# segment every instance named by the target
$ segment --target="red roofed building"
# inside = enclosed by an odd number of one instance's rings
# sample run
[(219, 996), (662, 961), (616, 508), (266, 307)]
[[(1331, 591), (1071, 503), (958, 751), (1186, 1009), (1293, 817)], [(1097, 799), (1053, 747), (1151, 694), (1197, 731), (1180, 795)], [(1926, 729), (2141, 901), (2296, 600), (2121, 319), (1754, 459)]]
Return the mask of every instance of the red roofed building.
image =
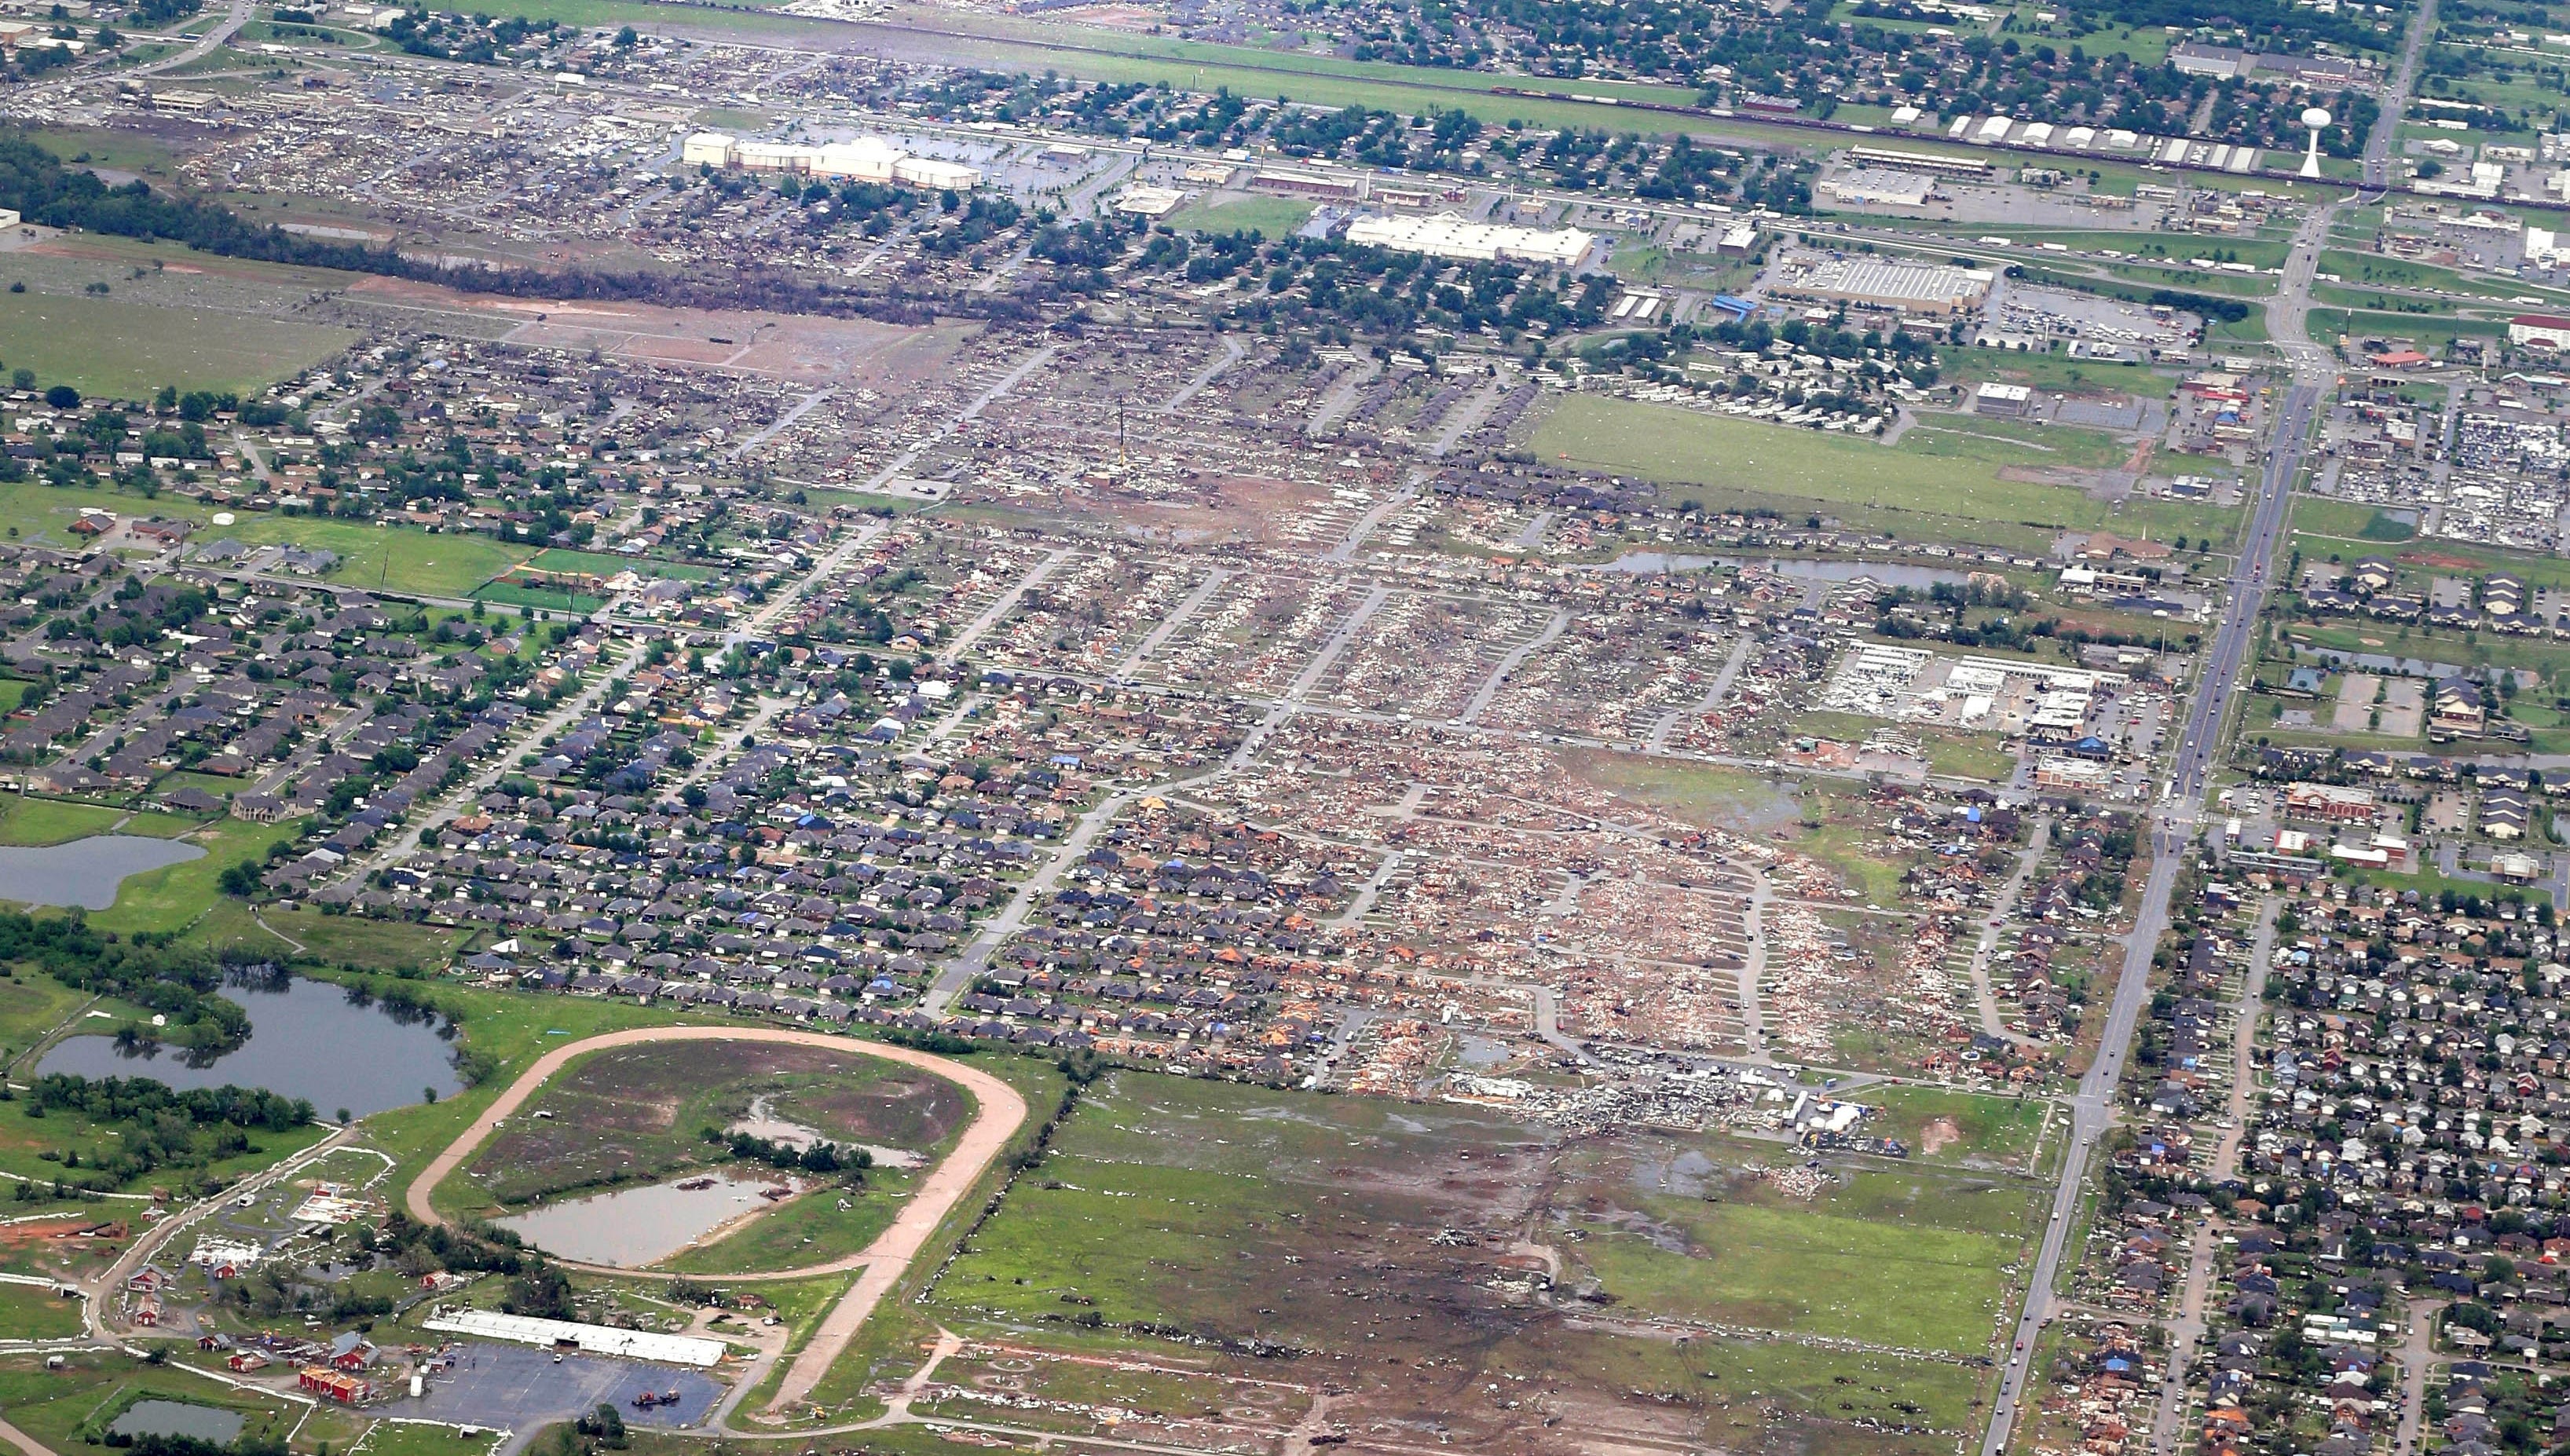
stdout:
[(2512, 317), (2509, 322), (2509, 340), (2512, 345), (2558, 350), (2570, 346), (2570, 318), (2536, 314), (2525, 314)]
[(355, 1404), (365, 1399), (371, 1391), (370, 1383), (358, 1377), (325, 1367), (309, 1366), (298, 1371), (298, 1386), (345, 1404)]

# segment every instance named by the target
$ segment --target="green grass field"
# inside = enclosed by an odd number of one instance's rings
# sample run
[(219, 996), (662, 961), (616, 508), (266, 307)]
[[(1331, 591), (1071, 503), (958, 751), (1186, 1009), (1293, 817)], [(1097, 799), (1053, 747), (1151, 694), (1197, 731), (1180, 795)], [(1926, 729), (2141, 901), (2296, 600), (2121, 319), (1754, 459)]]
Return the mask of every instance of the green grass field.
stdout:
[(56, 981), (49, 975), (29, 970), (0, 976), (0, 1069), (74, 1015), (88, 998), (86, 994)]
[(241, 1411), (246, 1418), (242, 1434), (284, 1436), (295, 1424), (300, 1409), (264, 1392), (232, 1389), (185, 1369), (142, 1364), (121, 1349), (70, 1353), (60, 1369), (47, 1370), (41, 1356), (16, 1356), (0, 1362), (0, 1409), (6, 1409), (8, 1422), (57, 1452), (75, 1449), (134, 1400), (157, 1397)]
[(227, 818), (190, 841), (209, 852), (199, 859), (137, 874), (123, 882), (114, 907), (90, 915), (101, 927), (127, 932), (139, 930), (176, 931), (189, 929), (217, 906), (229, 905), (214, 887), (222, 870), (243, 859), (261, 859), (270, 843), (297, 838), (305, 825), (301, 819), (267, 826)]
[(176, 161), (176, 153), (156, 139), (136, 131), (98, 127), (53, 125), (27, 130), (10, 129), (0, 134), (31, 142), (68, 163), (142, 173), (163, 173)]
[(1973, 1354), (1986, 1344), (2001, 1310), (2002, 1281), (1996, 1271), (2014, 1258), (2018, 1241), (1934, 1228), (1893, 1226), (1811, 1212), (1652, 1199), (1644, 1212), (1684, 1233), (1702, 1254), (1674, 1254), (1642, 1235), (1592, 1227), (1578, 1249), (1581, 1258), (1625, 1307), (1666, 1315), (1884, 1343), (1915, 1349)]
[(583, 572), (609, 577), (630, 569), (640, 576), (694, 581), (708, 580), (713, 573), (709, 568), (647, 557), (560, 548), (547, 548), (537, 552), (525, 564), (535, 570)]
[(341, 351), (358, 337), (356, 331), (218, 311), (88, 297), (67, 297), (31, 292), (0, 294), (0, 367), (33, 369), (42, 385), (68, 384), (88, 395), (130, 400), (144, 399), (164, 385), (251, 393)]
[(1291, 234), (1311, 217), (1311, 202), (1295, 202), (1292, 197), (1237, 197), (1227, 202), (1191, 202), (1169, 214), (1169, 225), (1180, 231), (1202, 231), (1206, 233), (1257, 233), (1274, 238)]
[[(679, 1273), (709, 1274), (763, 1272), (811, 1266), (861, 1252), (893, 1221), (899, 1199), (906, 1197), (915, 1180), (911, 1174), (879, 1169), (866, 1174), (867, 1185), (861, 1192), (822, 1188), (763, 1215), (715, 1244), (684, 1252), (660, 1266)], [(843, 1198), (855, 1206), (846, 1212), (837, 1207)]]
[(335, 551), (342, 559), (327, 575), (330, 580), (360, 587), (463, 598), (482, 583), (531, 555), (528, 547), (505, 545), (478, 534), (432, 534), (407, 528), (365, 525), (306, 516), (249, 517), (222, 532), (248, 544), (285, 543)]
[[(2419, 314), (2336, 307), (2313, 307), (2308, 316), (2307, 330), (2314, 342), (2331, 342), (2343, 335), (2416, 340), (2428, 350), (2439, 348), (2455, 337), (2473, 336), (2488, 338), (2504, 336), (2506, 325), (2497, 319), (2463, 319), (2440, 313)], [(2317, 285), (2316, 296), (2328, 291), (2330, 285)]]
[(504, 1437), (487, 1432), (468, 1439), (459, 1427), (423, 1421), (379, 1419), (350, 1456), (487, 1456)]
[(1237, 231), (1256, 231), (1270, 238), (1286, 237), (1307, 220), (1315, 206), (1311, 203), (1276, 197), (1247, 197), (1208, 205), (1194, 202), (1172, 213), (1166, 220), (1170, 226), (1181, 231), (1197, 230), (1211, 234), (1226, 234)]
[(2175, 375), (2160, 372), (2139, 363), (2113, 364), (2004, 350), (1964, 349), (1941, 354), (1942, 378), (1963, 384), (1994, 380), (2023, 384), (2053, 392), (2112, 391), (2165, 400), (2173, 397), (2178, 381)]
[(2292, 525), (2297, 532), (2349, 541), (2389, 545), (2408, 540), (2415, 535), (2415, 528), (2399, 522), (2370, 505), (2308, 496), (2295, 498), (2292, 509)]
[[(1994, 1163), (2022, 1173), (2035, 1150), (2048, 1106), (2042, 1101), (1955, 1092), (1928, 1086), (1892, 1086), (1866, 1089), (1856, 1097), (1883, 1110), (1867, 1127), (1872, 1134), (1902, 1138), (1910, 1147), (1914, 1157), (1943, 1162)], [(1941, 1147), (1933, 1154), (1925, 1151), (1932, 1127)]]
[(1868, 440), (1586, 395), (1567, 396), (1536, 431), (1530, 447), (1541, 457), (1660, 482), (1669, 498), (1698, 500), (1708, 507), (1772, 506), (1794, 515), (1815, 509), (1850, 522), (1920, 540), (1981, 542), (2023, 549), (2046, 549), (2062, 530), (2112, 530), (2122, 534), (2228, 539), (2237, 527), (2237, 512), (2151, 501), (2101, 502), (2072, 487), (2000, 479), (2000, 469), (2094, 468), (2112, 455), (2111, 437), (2079, 430), (2016, 430), (1987, 422), (1938, 421), (1892, 449)]
[(50, 1289), (15, 1283), (0, 1283), (0, 1329), (7, 1329), (10, 1338), (27, 1339), (69, 1338), (83, 1332), (82, 1300), (64, 1297)]
[(197, 822), (178, 816), (76, 802), (17, 796), (0, 797), (0, 845), (37, 847), (61, 844), (116, 829), (116, 833), (172, 839), (198, 828)]
[(475, 599), (506, 607), (530, 607), (553, 612), (591, 612), (606, 604), (606, 598), (560, 590), (531, 587), (509, 582), (491, 582), (474, 588), (470, 593)]

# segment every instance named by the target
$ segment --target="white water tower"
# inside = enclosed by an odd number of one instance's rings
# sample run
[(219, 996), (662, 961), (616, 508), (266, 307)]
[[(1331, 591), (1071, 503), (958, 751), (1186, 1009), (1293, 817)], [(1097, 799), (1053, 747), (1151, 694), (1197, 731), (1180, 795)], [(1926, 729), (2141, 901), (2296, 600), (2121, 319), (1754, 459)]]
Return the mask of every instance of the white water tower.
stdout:
[(2300, 176), (2307, 179), (2320, 179), (2322, 175), (2320, 160), (2320, 144), (2321, 132), (2332, 124), (2331, 114), (2324, 108), (2315, 107), (2304, 110), (2301, 123), (2310, 130), (2309, 148)]

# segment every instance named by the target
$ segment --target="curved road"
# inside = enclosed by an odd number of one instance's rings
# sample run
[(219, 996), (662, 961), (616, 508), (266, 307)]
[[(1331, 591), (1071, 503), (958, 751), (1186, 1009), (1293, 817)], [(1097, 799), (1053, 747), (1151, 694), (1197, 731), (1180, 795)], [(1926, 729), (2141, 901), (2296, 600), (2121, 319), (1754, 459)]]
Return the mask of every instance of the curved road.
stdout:
[[(979, 1099), (979, 1113), (952, 1150), (923, 1181), (889, 1227), (862, 1252), (830, 1263), (761, 1275), (726, 1275), (726, 1281), (797, 1278), (861, 1268), (863, 1272), (793, 1360), (768, 1410), (779, 1410), (806, 1398), (950, 1212), (969, 1193), (1027, 1117), (1027, 1103), (1010, 1084), (976, 1068), (914, 1049), (826, 1034), (747, 1027), (644, 1027), (597, 1036), (552, 1050), (530, 1067), (409, 1185), (405, 1200), (410, 1216), (426, 1224), (452, 1226), (431, 1204), (431, 1192), (477, 1150), (496, 1127), (572, 1060), (596, 1051), (625, 1046), (695, 1040), (764, 1041), (854, 1052), (911, 1064), (963, 1085)], [(557, 1261), (572, 1269), (631, 1276), (642, 1271)]]

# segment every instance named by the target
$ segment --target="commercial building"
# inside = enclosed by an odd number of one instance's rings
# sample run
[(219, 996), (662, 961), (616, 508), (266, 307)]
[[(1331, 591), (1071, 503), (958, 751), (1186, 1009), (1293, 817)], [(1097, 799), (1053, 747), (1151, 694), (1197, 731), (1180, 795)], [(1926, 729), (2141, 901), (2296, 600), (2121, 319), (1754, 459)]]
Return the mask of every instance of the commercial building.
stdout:
[(2029, 413), (2033, 391), (2027, 386), (1992, 381), (1980, 384), (1974, 393), (1973, 412), (1978, 415), (2011, 418), (2020, 418)]
[(1331, 202), (1352, 202), (1361, 200), (1367, 195), (1367, 182), (1362, 176), (1344, 177), (1281, 171), (1260, 171), (1251, 178), (1247, 188), (1253, 192)]
[(1118, 195), (1113, 205), (1117, 213), (1158, 219), (1176, 209), (1184, 199), (1185, 193), (1179, 189), (1136, 184), (1125, 187)]
[(875, 137), (815, 146), (755, 139), (735, 139), (719, 133), (701, 132), (686, 137), (680, 147), (680, 163), (687, 167), (732, 168), (753, 172), (812, 177), (824, 181), (888, 182), (932, 190), (970, 190), (980, 184), (981, 174), (970, 166), (910, 155)]
[(1918, 174), (1968, 181), (1987, 180), (1992, 174), (1992, 165), (1980, 160), (1893, 149), (1859, 146), (1847, 150), (1846, 159), (1852, 167)]
[(1925, 173), (1896, 171), (1885, 168), (1858, 168), (1823, 181), (1821, 189), (1839, 201), (1854, 205), (1864, 204), (1918, 206), (1926, 202), (1933, 190), (1935, 179)]
[(2512, 345), (2558, 350), (2570, 346), (2570, 317), (2535, 314), (2520, 314), (2509, 320), (2509, 340)]
[(2311, 783), (2296, 783), (2287, 787), (2283, 805), (2285, 816), (2289, 819), (2335, 823), (2369, 823), (2375, 816), (2375, 797), (2370, 789)]
[(629, 1358), (710, 1367), (720, 1361), (726, 1348), (719, 1340), (517, 1315), (485, 1310), (462, 1309), (441, 1312), (423, 1322), (428, 1329), (500, 1339), (550, 1348), (568, 1347)]
[(1994, 275), (1991, 271), (1863, 255), (1796, 260), (1781, 272), (1770, 290), (1781, 295), (1937, 317), (1948, 317), (1979, 308), (1988, 298)]
[(1425, 217), (1396, 217), (1367, 214), (1350, 221), (1346, 235), (1348, 242), (1468, 261), (1513, 260), (1571, 268), (1587, 254), (1594, 242), (1593, 235), (1575, 228), (1545, 229), (1470, 222), (1451, 212)]

